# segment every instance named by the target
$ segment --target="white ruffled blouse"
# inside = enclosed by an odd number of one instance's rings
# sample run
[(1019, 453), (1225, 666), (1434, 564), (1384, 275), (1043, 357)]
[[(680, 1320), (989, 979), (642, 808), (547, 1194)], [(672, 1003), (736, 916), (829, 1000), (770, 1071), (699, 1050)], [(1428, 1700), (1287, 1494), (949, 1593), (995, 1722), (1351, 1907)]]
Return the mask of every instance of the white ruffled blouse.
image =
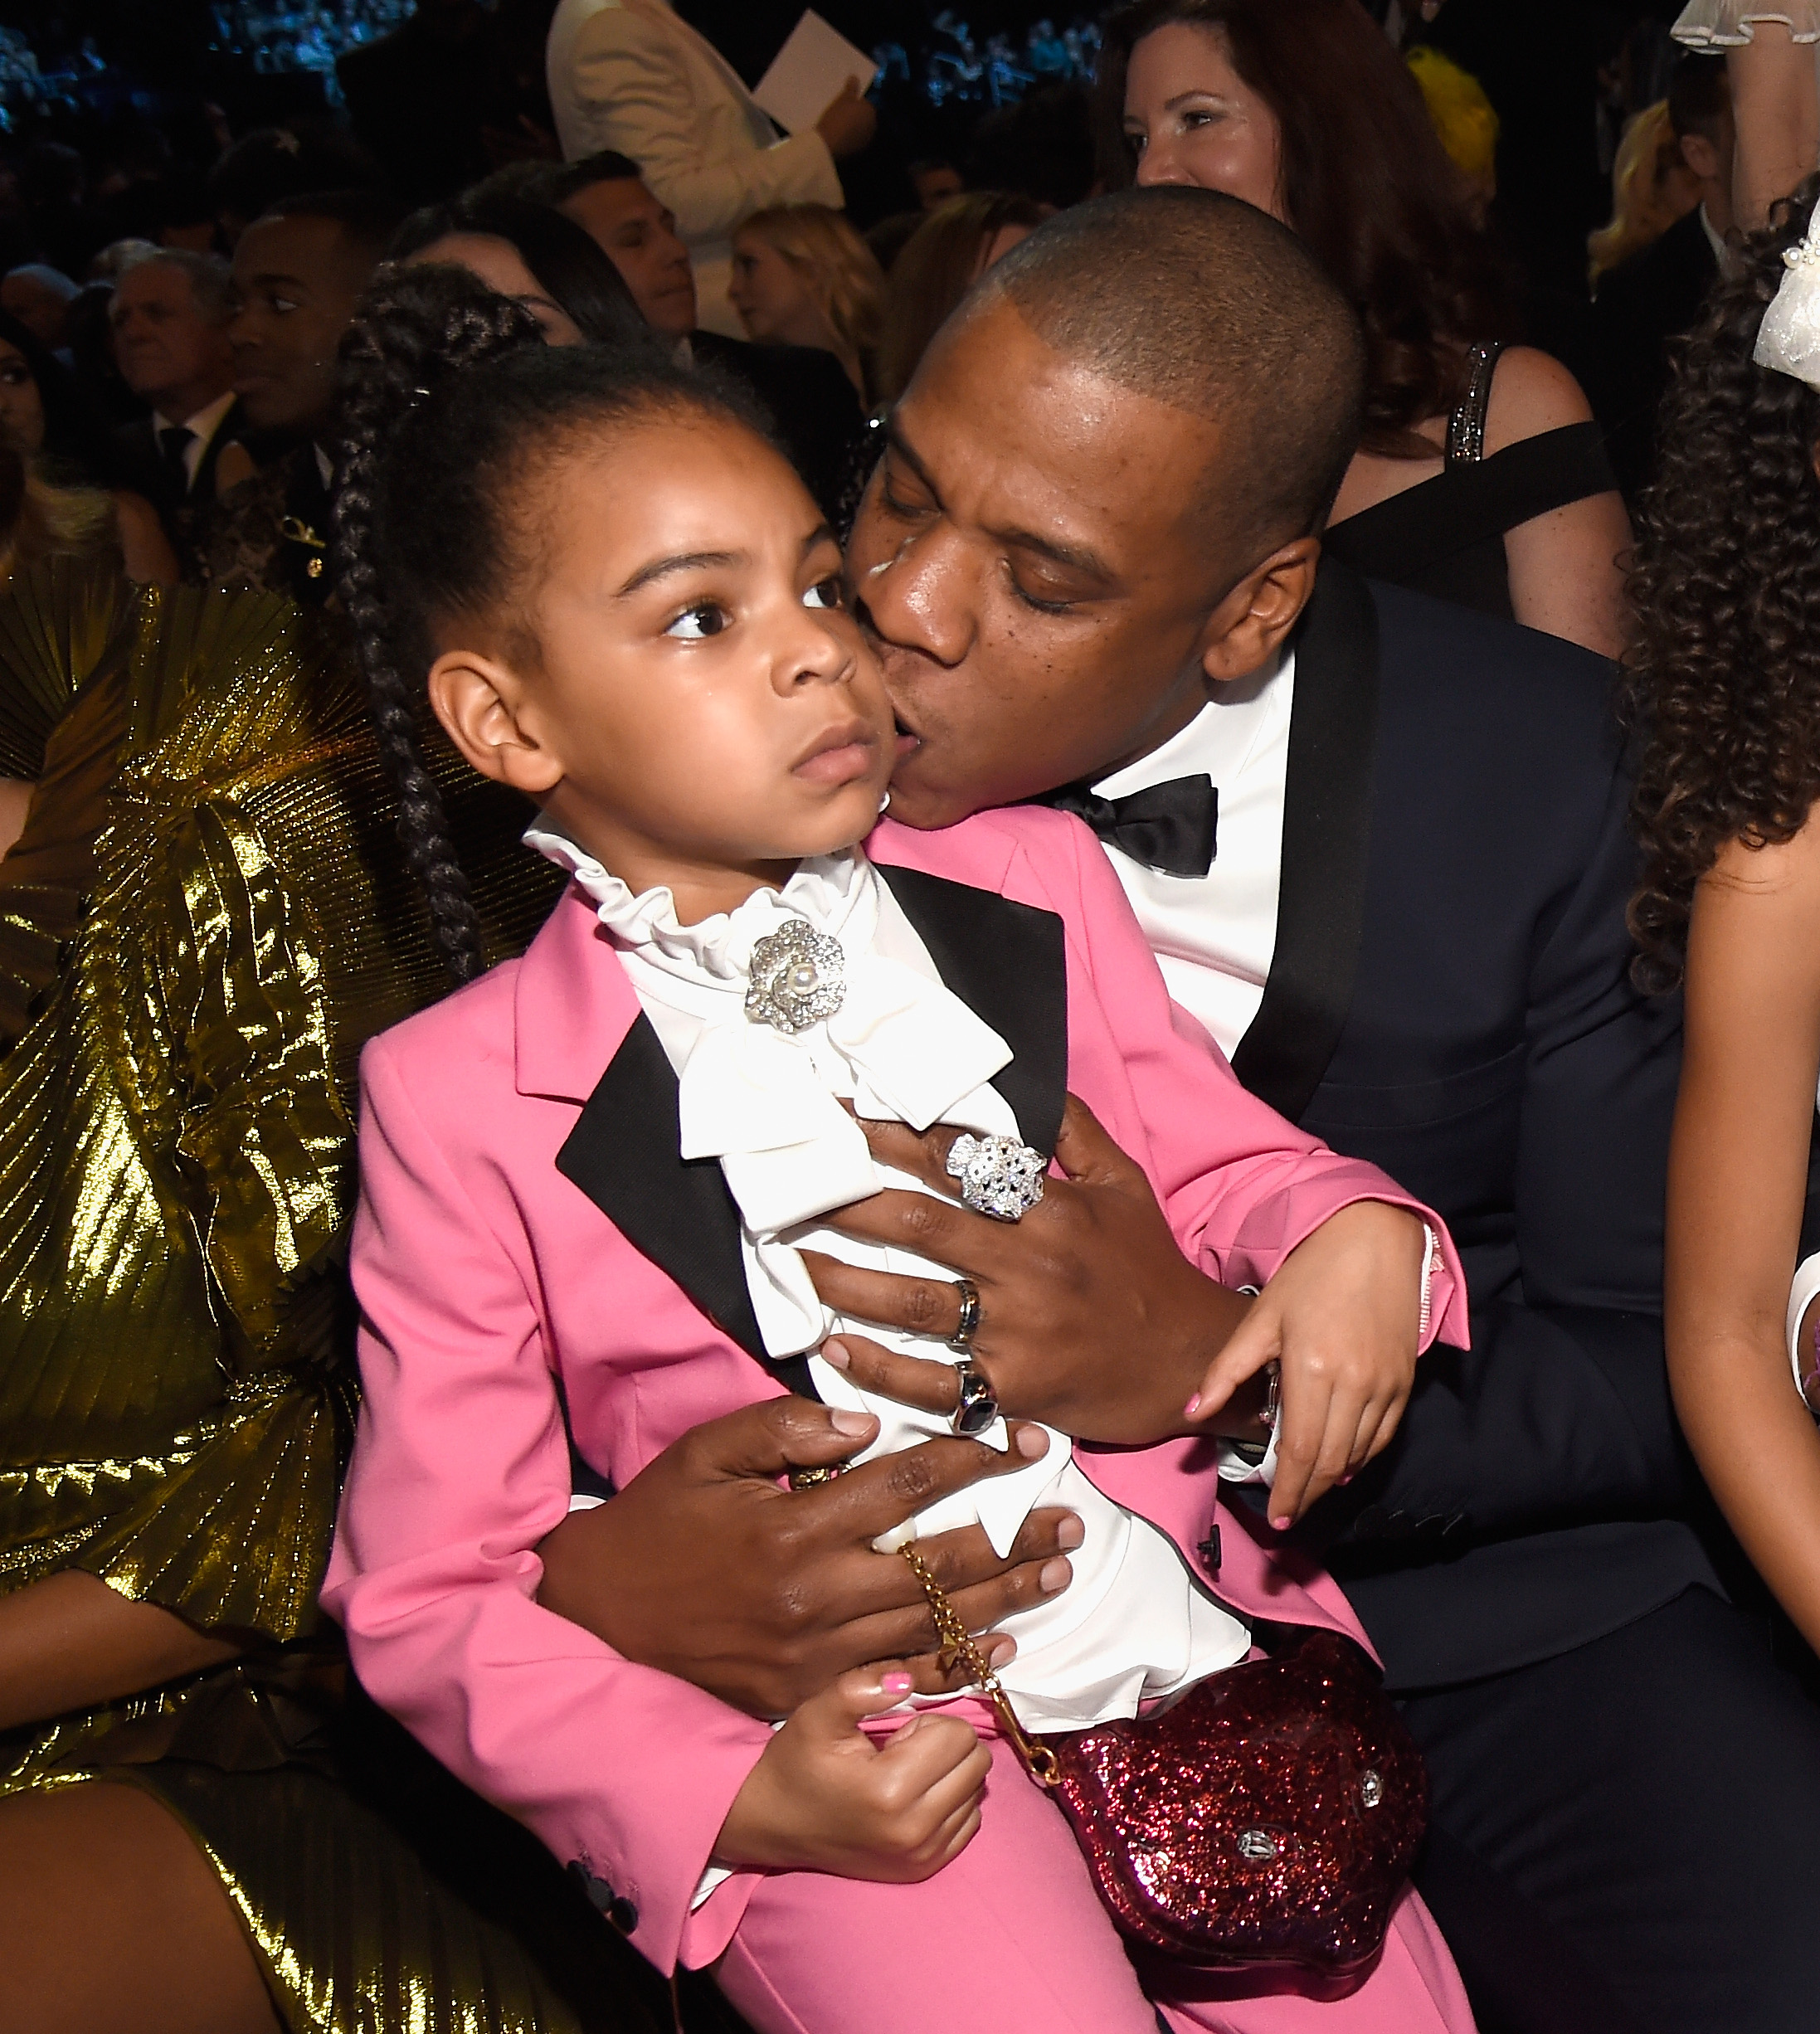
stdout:
[(1786, 26), (1797, 42), (1820, 41), (1820, 0), (1783, 0), (1782, 5), (1761, 5), (1755, 0), (1689, 0), (1671, 31), (1674, 39), (1691, 47), (1711, 51), (1750, 43), (1756, 22), (1774, 22)]
[[(776, 1357), (813, 1351), (846, 1324), (816, 1296), (800, 1253), (808, 1248), (868, 1268), (920, 1276), (951, 1275), (907, 1251), (856, 1241), (821, 1225), (820, 1217), (888, 1186), (924, 1192), (912, 1177), (878, 1164), (843, 1100), (869, 1119), (961, 1125), (980, 1134), (1019, 1134), (1014, 1112), (990, 1083), (1012, 1057), (1000, 1035), (945, 987), (923, 942), (869, 861), (858, 850), (803, 862), (781, 890), (761, 889), (732, 912), (682, 926), (667, 888), (636, 894), (563, 836), (535, 826), (525, 841), (567, 869), (595, 906), (678, 1078), (683, 1156), (718, 1159), (740, 1214), (747, 1282), (766, 1350)], [(1247, 1629), (1201, 1589), (1164, 1534), (1112, 1502), (1077, 1467), (1068, 1438), (1049, 1429), (1050, 1452), (1040, 1460), (959, 1492), (919, 1513), (898, 1540), (978, 1521), (1003, 1555), (1032, 1508), (1059, 1504), (1082, 1517), (1086, 1535), (1063, 1596), (1006, 1621), (1019, 1652), (1003, 1677), (1024, 1722), (1035, 1730), (1068, 1730), (1124, 1715), (1245, 1657)], [(864, 1392), (813, 1352), (810, 1370), (825, 1403), (874, 1414), (881, 1430), (863, 1461), (948, 1433), (946, 1419)], [(781, 966), (805, 1021), (794, 1031), (747, 1013), (756, 956), (762, 986)], [(857, 1321), (854, 1331), (924, 1360), (958, 1360), (945, 1343)], [(804, 950), (760, 945), (788, 929)], [(1002, 1452), (1008, 1443), (1002, 1420), (983, 1438)], [(835, 946), (815, 947), (804, 926)]]

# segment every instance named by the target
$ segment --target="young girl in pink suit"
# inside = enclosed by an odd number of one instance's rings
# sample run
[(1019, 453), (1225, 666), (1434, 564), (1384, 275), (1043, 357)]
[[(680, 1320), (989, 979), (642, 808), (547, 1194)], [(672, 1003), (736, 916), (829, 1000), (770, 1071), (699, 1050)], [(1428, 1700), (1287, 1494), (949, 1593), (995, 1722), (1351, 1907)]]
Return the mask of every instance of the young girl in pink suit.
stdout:
[[(815, 1218), (882, 1185), (849, 1111), (1053, 1143), (1066, 1083), (1144, 1169), (1184, 1249), (1229, 1284), (1258, 1283), (1333, 1213), (1365, 1198), (1419, 1209), (1372, 1168), (1330, 1154), (1244, 1093), (1213, 1052), (1178, 1033), (1154, 961), (1092, 836), (1052, 812), (993, 814), (937, 836), (874, 824), (895, 757), (893, 720), (876, 668), (841, 600), (839, 551), (785, 460), (720, 396), (669, 363), (527, 346), (516, 312), (456, 319), (460, 373), (393, 300), (355, 326), (342, 582), (406, 798), (406, 845), (458, 973), (479, 973), (478, 945), (416, 748), (407, 670), (467, 759), (539, 803), (531, 840), (576, 876), (531, 950), (372, 1044), (363, 1058), (363, 1199), (353, 1249), (366, 1397), (327, 1591), (365, 1685), (454, 1770), (595, 1881), (611, 1916), (660, 1968), (706, 1965), (757, 2029), (1151, 2032), (1157, 2020), (1068, 1831), (971, 1697), (917, 1708), (897, 1662), (849, 1673), (775, 1727), (633, 1661), (537, 1605), (538, 1547), (570, 1503), (569, 1445), (620, 1485), (691, 1426), (783, 1389), (772, 1360), (817, 1350), (830, 1329), (796, 1246), (844, 1248)], [(1178, 1441), (1077, 1459), (1063, 1437), (1022, 1427), (968, 1513), (1006, 1539), (1033, 1504), (1066, 1503), (1086, 1528), (1068, 1592), (1018, 1618), (1009, 1686), (1036, 1728), (1068, 1729), (1136, 1710), (1246, 1656), (1250, 1615), (1360, 1633), (1336, 1590), (1228, 1520), (1224, 1562), (1209, 1569), (1218, 1480), (1187, 1423)], [(1412, 1892), (1365, 1983), (1334, 1998), (1157, 1966), (1144, 1979), (1171, 2028), (1462, 2032), (1471, 2017), (1444, 1946)], [(1433, 1328), (1460, 1329), (1464, 1292), (1429, 1215)], [(841, 1373), (815, 1354), (810, 1379), (839, 1403)], [(847, 1386), (849, 1432), (874, 1430)]]

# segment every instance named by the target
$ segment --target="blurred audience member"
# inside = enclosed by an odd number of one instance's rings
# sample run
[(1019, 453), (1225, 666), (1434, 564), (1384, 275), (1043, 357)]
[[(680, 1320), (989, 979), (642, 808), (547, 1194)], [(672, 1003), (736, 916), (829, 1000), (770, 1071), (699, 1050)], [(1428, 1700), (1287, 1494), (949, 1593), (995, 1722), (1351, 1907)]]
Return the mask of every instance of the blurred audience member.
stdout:
[(1436, 136), (1473, 192), (1475, 218), (1482, 224), (1496, 193), (1496, 160), (1499, 128), (1498, 115), (1478, 80), (1433, 46), (1419, 45), (1409, 51), (1405, 61), (1419, 85)]
[(354, 190), (294, 197), (275, 205), (242, 231), (235, 250), (229, 338), (234, 358), (234, 387), (253, 447), (267, 463), (252, 477), (224, 494), (202, 518), (196, 539), (197, 567), (207, 586), (283, 591), (313, 604), (325, 601), (331, 460), (324, 445), (332, 418), (337, 348), (367, 281), (398, 222), (396, 207), (377, 192)]
[(930, 214), (919, 209), (889, 214), (865, 229), (864, 238), (882, 271), (888, 278), (898, 255)]
[(229, 270), (218, 255), (153, 249), (122, 269), (109, 309), (114, 356), (126, 384), (152, 411), (148, 418), (123, 426), (117, 440), (138, 487), (182, 536), (192, 504), (205, 504), (252, 474), (253, 461), (235, 437), (240, 421), (233, 388), (234, 360), (228, 338)]
[(1505, 345), (1510, 324), (1500, 267), (1474, 219), (1470, 190), (1436, 137), (1415, 80), (1356, 0), (1139, 0), (1109, 20), (1098, 76), (1108, 178), (1216, 188), (1248, 201), (1297, 230), (1360, 313), (1367, 338), (1368, 381), (1363, 440), (1342, 481), (1326, 535), (1326, 548), (1366, 574), (1518, 620), (1613, 655), (1623, 647), (1624, 609), (1618, 557), (1630, 543), (1624, 508), (1584, 396), (1569, 372), (1545, 353)]
[(418, 0), (411, 16), (391, 33), (343, 51), (335, 66), (354, 135), (383, 167), (392, 187), (411, 203), (430, 202), (474, 182), (495, 166), (498, 146), (525, 144), (541, 129), (550, 153), (554, 152), (539, 64), (523, 93), (504, 15), (473, 0)]
[(143, 418), (144, 406), (124, 382), (114, 358), (109, 319), (113, 294), (111, 280), (86, 283), (71, 301), (66, 318), (64, 354), (71, 363), (85, 400), (100, 421), (110, 427)]
[(1595, 346), (1589, 390), (1621, 486), (1633, 502), (1652, 474), (1657, 415), (1667, 377), (1667, 343), (1692, 328), (1725, 260), (1725, 241), (1734, 225), (1731, 187), (1734, 136), (1724, 60), (1690, 55), (1677, 67), (1665, 104), (1677, 158), (1698, 194), (1698, 202), (1641, 251), (1607, 270), (1599, 283), (1592, 315)]
[(864, 404), (869, 400), (869, 374), (881, 327), (884, 276), (859, 231), (840, 213), (815, 204), (771, 207), (744, 221), (733, 235), (731, 296), (749, 338), (758, 343), (821, 348), (835, 355)]
[(36, 522), (32, 556), (114, 554), (133, 580), (173, 583), (178, 576), (177, 558), (152, 505), (137, 492), (110, 485), (119, 466), (106, 432), (88, 408), (73, 376), (37, 338), (10, 315), (0, 310), (0, 438), (26, 461), (31, 508)]
[(1820, 165), (1820, 78), (1817, 78), (1816, 43), (1820, 41), (1820, 9), (1814, 0), (1782, 0), (1781, 5), (1758, 6), (1751, 0), (1689, 0), (1672, 31), (1676, 39), (1702, 54), (1722, 53), (1726, 64), (1735, 139), (1730, 188), (1738, 224), (1746, 233), (1763, 230), (1776, 202), (1789, 195)]
[(22, 324), (46, 346), (55, 351), (65, 343), (65, 324), (69, 305), (78, 292), (79, 285), (61, 270), (42, 263), (29, 263), (12, 269), (0, 281), (0, 308)]
[(922, 212), (932, 212), (946, 201), (964, 192), (965, 182), (958, 167), (946, 158), (939, 157), (912, 161), (907, 173)]
[(697, 329), (697, 298), (693, 265), (672, 214), (644, 182), (637, 165), (616, 152), (603, 151), (569, 167), (550, 187), (550, 202), (586, 231), (610, 258), (630, 290), (644, 318), (655, 329), (674, 338), (683, 338)]
[(1084, 200), (1097, 186), (1092, 101), (1086, 88), (1076, 82), (1053, 80), (1037, 84), (1017, 103), (996, 108), (981, 122), (968, 153), (966, 182), (970, 189), (1010, 191), (1027, 197), (1049, 210), (1065, 209)]
[(620, 152), (638, 165), (650, 188), (673, 215), (694, 264), (700, 324), (732, 337), (740, 329), (728, 297), (732, 232), (743, 217), (769, 206), (807, 202), (840, 207), (844, 198), (835, 163), (864, 149), (874, 135), (877, 114), (861, 94), (869, 80), (855, 79), (825, 108), (814, 127), (782, 140), (730, 66), (708, 42), (660, 0), (560, 0), (550, 26), (547, 81), (563, 156), (572, 161), (605, 150)]
[(1642, 109), (1630, 122), (1620, 143), (1613, 168), (1613, 215), (1608, 222), (1588, 236), (1589, 280), (1596, 296), (1607, 274), (1654, 245), (1670, 227), (1697, 208), (1701, 194), (1700, 181), (1684, 158), (1667, 100)]
[(228, 145), (209, 173), (206, 192), (223, 242), (231, 251), (246, 225), (286, 200), (321, 192), (378, 189), (383, 183), (382, 172), (370, 154), (345, 133), (311, 123), (299, 122), (290, 127), (255, 129)]
[(1014, 192), (974, 191), (941, 205), (906, 241), (888, 270), (883, 324), (874, 376), (878, 400), (893, 402), (908, 385), (929, 342), (976, 279), (1040, 224), (1044, 215), (1037, 202)]
[(129, 236), (108, 242), (90, 258), (85, 272), (86, 285), (105, 282), (111, 286), (129, 264), (158, 251), (158, 243), (141, 237)]
[(776, 424), (780, 440), (816, 499), (838, 528), (856, 495), (852, 484), (856, 460), (867, 437), (861, 403), (835, 356), (820, 348), (752, 343), (697, 328), (694, 273), (673, 217), (644, 182), (631, 159), (608, 149), (570, 166), (550, 187), (550, 196), (563, 214), (584, 228), (617, 268), (647, 322), (658, 332), (688, 345), (694, 358), (729, 373), (749, 388)]
[(392, 260), (451, 264), (464, 268), (490, 288), (523, 304), (539, 320), (549, 344), (625, 343), (648, 340), (650, 330), (619, 270), (577, 223), (547, 205), (504, 196), (470, 194), (450, 205), (425, 208), (405, 221), (387, 251)]

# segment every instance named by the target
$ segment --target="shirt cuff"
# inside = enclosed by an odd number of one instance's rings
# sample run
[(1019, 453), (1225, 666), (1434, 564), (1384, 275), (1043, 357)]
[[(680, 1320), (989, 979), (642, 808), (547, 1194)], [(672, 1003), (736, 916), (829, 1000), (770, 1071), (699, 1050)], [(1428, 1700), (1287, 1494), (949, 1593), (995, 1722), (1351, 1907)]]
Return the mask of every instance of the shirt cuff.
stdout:
[(600, 1507), (606, 1501), (603, 1497), (580, 1493), (572, 1493), (569, 1498), (567, 1510), (572, 1513)]
[(1786, 1320), (1787, 1341), (1792, 1370), (1798, 1391), (1801, 1391), (1803, 1384), (1803, 1350), (1799, 1344), (1802, 1318), (1814, 1299), (1820, 1297), (1820, 1253), (1808, 1257), (1798, 1266), (1792, 1286)]

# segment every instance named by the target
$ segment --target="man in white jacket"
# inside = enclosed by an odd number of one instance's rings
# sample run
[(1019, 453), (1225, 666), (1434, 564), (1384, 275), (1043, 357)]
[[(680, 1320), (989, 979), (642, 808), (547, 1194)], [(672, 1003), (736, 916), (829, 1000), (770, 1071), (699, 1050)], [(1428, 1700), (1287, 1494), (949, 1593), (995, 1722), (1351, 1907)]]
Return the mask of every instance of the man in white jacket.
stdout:
[(546, 45), (548, 90), (565, 160), (613, 149), (638, 163), (648, 185), (673, 214), (693, 259), (702, 326), (737, 338), (742, 329), (728, 298), (732, 232), (742, 220), (763, 207), (790, 202), (844, 203), (835, 160), (858, 153), (872, 138), (877, 115), (861, 94), (867, 80), (855, 79), (823, 111), (814, 128), (783, 139), (729, 64), (664, 0), (559, 0)]

